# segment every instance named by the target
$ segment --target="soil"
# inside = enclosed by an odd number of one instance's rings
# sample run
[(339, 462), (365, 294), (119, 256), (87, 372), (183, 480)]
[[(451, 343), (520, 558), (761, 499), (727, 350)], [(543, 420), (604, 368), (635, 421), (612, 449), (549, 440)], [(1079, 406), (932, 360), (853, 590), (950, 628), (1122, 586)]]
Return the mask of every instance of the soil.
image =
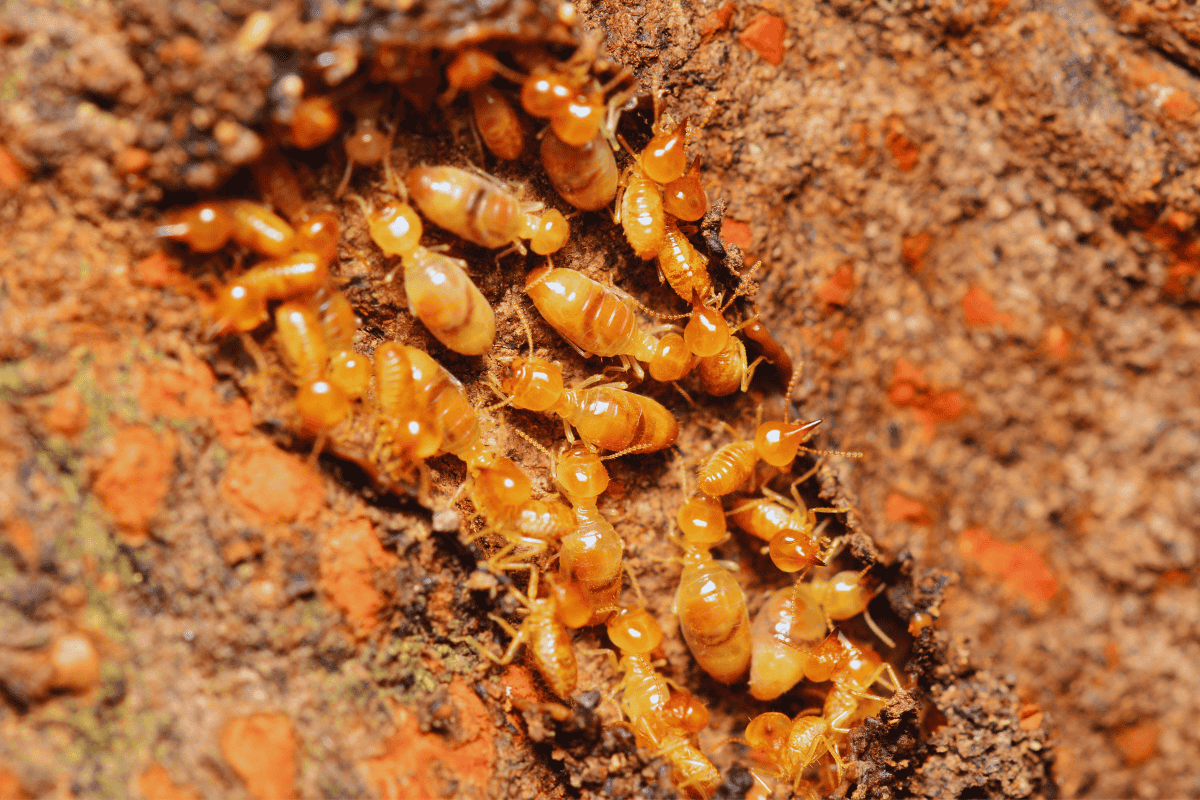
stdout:
[[(565, 211), (534, 156), (501, 163), (478, 147), (464, 98), (433, 103), (444, 61), (470, 43), (506, 53), (536, 43), (565, 58), (583, 29), (603, 31), (605, 52), (677, 119), (704, 120), (691, 141), (717, 211), (696, 234), (720, 285), (761, 258), (756, 290), (734, 313), (754, 311), (803, 371), (791, 398), (800, 417), (823, 420), (816, 447), (863, 452), (864, 458), (827, 457), (801, 489), (806, 501), (854, 509), (831, 518), (831, 532), (848, 537), (836, 567), (868, 568), (882, 588), (869, 610), (898, 646), (889, 649), (858, 619), (845, 628), (896, 666), (908, 686), (851, 735), (841, 796), (878, 797), (1200, 797), (1193, 721), (1200, 712), (1198, 657), (1196, 386), (1200, 188), (1200, 15), (1186, 2), (967, 0), (608, 4), (581, 0), (576, 23), (547, 2), (124, 2), (15, 2), (0, 14), (0, 528), (0, 797), (673, 796), (665, 761), (637, 748), (605, 698), (617, 683), (599, 628), (579, 632), (580, 688), (566, 713), (521, 658), (503, 670), (482, 659), (468, 639), (499, 653), (509, 640), (487, 615), (517, 616), (509, 584), (481, 570), (490, 545), (469, 542), (470, 505), (456, 496), (466, 470), (449, 455), (430, 460), (428, 489), (373, 462), (370, 439), (345, 433), (318, 444), (296, 424), (291, 385), (268, 326), (247, 337), (209, 335), (208, 293), (246, 258), (233, 248), (204, 257), (153, 235), (168, 209), (211, 195), (260, 197), (248, 166), (279, 141), (308, 201), (335, 207), (344, 231), (333, 273), (362, 318), (356, 349), (395, 339), (424, 348), (464, 382), (477, 408), (494, 404), (486, 360), (451, 354), (414, 321), (355, 204), (334, 196), (346, 164), (341, 139), (303, 152), (287, 143), (294, 77), (345, 63), (357, 44), (405, 84), (399, 93), (357, 75), (327, 82), (349, 125), (384, 95), (396, 169), (423, 162), (478, 166)], [(819, 706), (821, 687), (802, 687), (769, 704), (707, 678), (681, 641), (671, 608), (679, 567), (666, 531), (683, 496), (680, 472), (737, 435), (782, 412), (786, 371), (763, 365), (747, 393), (721, 399), (650, 383), (638, 388), (671, 407), (683, 431), (675, 450), (609, 461), (614, 483), (599, 504), (624, 538), (629, 569), (666, 634), (664, 671), (708, 704), (712, 723), (699, 740), (726, 777), (718, 797), (747, 796), (751, 758), (735, 738), (753, 713)], [(465, 258), (500, 321), (495, 357), (524, 351), (518, 307), (528, 310), (536, 349), (563, 362), (570, 383), (598, 373), (533, 313), (521, 280), (542, 258), (486, 252), (428, 226), (425, 240)], [(573, 238), (554, 261), (618, 285), (653, 309), (684, 310), (602, 210), (572, 218)], [(512, 430), (554, 445), (562, 425), (526, 411), (486, 410), (485, 437), (551, 493), (547, 459)], [(717, 550), (735, 564), (752, 614), (787, 578), (738, 535)], [(624, 115), (619, 130), (637, 148), (650, 136), (650, 100)], [(382, 198), (381, 169), (358, 166), (349, 192)], [(907, 623), (919, 611), (936, 620), (913, 637)]]

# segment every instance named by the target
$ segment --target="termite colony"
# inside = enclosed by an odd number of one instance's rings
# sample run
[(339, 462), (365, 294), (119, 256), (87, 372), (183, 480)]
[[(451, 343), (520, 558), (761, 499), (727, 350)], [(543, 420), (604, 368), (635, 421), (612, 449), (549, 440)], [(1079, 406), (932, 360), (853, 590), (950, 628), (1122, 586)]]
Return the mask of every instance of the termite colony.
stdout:
[[(631, 74), (598, 55), (599, 36), (586, 36), (573, 52), (557, 52), (546, 44), (492, 39), (448, 50), (392, 51), (384, 47), (360, 64), (334, 47), (305, 80), (304, 90), (276, 129), (277, 145), (250, 167), (261, 200), (211, 199), (169, 213), (156, 232), (202, 254), (227, 250), (256, 262), (210, 283), (205, 319), (210, 337), (238, 336), (263, 375), (280, 373), (269, 355), (275, 352), (292, 387), (288, 427), (322, 451), (357, 462), (383, 487), (417, 496), (429, 508), (469, 508), (459, 536), (482, 554), (476, 584), (495, 593), (502, 586), (520, 607), (518, 623), (490, 615), (512, 640), (502, 656), (472, 637), (464, 640), (492, 662), (511, 664), (522, 644), (553, 695), (568, 701), (578, 686), (574, 630), (603, 625), (617, 682), (607, 693), (640, 746), (669, 763), (677, 790), (689, 797), (711, 797), (722, 777), (697, 742), (710, 713), (700, 698), (668, 677), (661, 630), (631, 572), (628, 599), (623, 537), (596, 504), (610, 484), (608, 466), (674, 447), (680, 431), (674, 412), (641, 391), (657, 382), (677, 385), (658, 396), (692, 403), (684, 388), (718, 397), (746, 391), (761, 361), (795, 382), (790, 359), (759, 320), (747, 296), (754, 270), (731, 258), (720, 275), (692, 239), (712, 216), (698, 161), (685, 153), (696, 126), (655, 114), (649, 141), (637, 150), (619, 133), (621, 114), (640, 102)], [(798, 488), (817, 470), (791, 477), (798, 452), (845, 456), (806, 448), (820, 421), (792, 422), (786, 414), (760, 424), (752, 439), (735, 438), (701, 461), (678, 452), (685, 488), (669, 536), (680, 571), (674, 607), (682, 637), (700, 667), (721, 685), (745, 686), (757, 701), (776, 701), (806, 680), (808, 694), (824, 690), (824, 704), (794, 717), (773, 710), (751, 718), (739, 741), (751, 751), (760, 792), (778, 778), (800, 791), (830, 790), (844, 779), (848, 734), (902, 688), (893, 667), (837, 623), (860, 615), (886, 645), (895, 646), (866, 613), (882, 582), (867, 569), (838, 571), (832, 564), (844, 541), (826, 534), (827, 521), (848, 508), (807, 508)], [(650, 260), (687, 310), (660, 314), (609, 283), (551, 261), (570, 241), (571, 225), (622, 228), (614, 246), (631, 266)], [(477, 148), (459, 148), (459, 164), (422, 163), (396, 140), (403, 111), (468, 120)], [(753, 619), (737, 576), (711, 550), (728, 540), (727, 518), (795, 584), (771, 592)], [(284, 153), (319, 147), (345, 165), (317, 203)], [(536, 158), (558, 197), (539, 203), (483, 169)], [(378, 312), (379, 298), (402, 290), (411, 321), (401, 342), (360, 328), (357, 313)], [(538, 317), (572, 346), (590, 377), (568, 387), (561, 362), (538, 354), (533, 332)], [(486, 271), (510, 276), (507, 330), (518, 332), (499, 355), (494, 304), (472, 278)], [(345, 242), (363, 230), (376, 251), (377, 274), (350, 276)], [(561, 420), (565, 438), (551, 445), (527, 433), (536, 419), (525, 411)], [(466, 470), (454, 495), (436, 496), (431, 475)], [(495, 441), (504, 440), (528, 454), (534, 446), (549, 462), (519, 465)], [(535, 493), (531, 475), (547, 466), (555, 494)], [(431, 350), (475, 378), (469, 388), (426, 351)], [(351, 84), (355, 91), (328, 91), (332, 70)], [(492, 254), (469, 264), (451, 251)], [(724, 247), (708, 235), (710, 256)], [(744, 340), (762, 353), (751, 362)]]

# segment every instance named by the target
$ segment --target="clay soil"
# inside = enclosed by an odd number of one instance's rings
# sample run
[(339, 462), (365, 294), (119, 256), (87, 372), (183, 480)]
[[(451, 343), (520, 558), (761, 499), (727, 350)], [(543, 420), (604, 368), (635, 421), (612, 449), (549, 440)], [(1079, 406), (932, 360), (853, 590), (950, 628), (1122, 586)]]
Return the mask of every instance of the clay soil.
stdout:
[[(847, 780), (831, 792), (859, 797), (1199, 797), (1200, 615), (1196, 541), (1200, 264), (1200, 15), (1189, 2), (962, 0), (614, 4), (581, 0), (578, 28), (603, 30), (607, 56), (629, 68), (672, 116), (707, 120), (692, 141), (717, 210), (695, 236), (720, 284), (761, 258), (752, 306), (803, 371), (791, 399), (800, 417), (823, 420), (817, 447), (862, 451), (864, 458), (827, 457), (801, 491), (809, 502), (850, 507), (831, 528), (847, 538), (837, 566), (870, 569), (883, 586), (870, 611), (897, 645), (888, 649), (856, 620), (847, 629), (895, 665), (907, 688), (849, 739)], [(286, 372), (267, 327), (248, 337), (210, 337), (205, 292), (240, 269), (241, 252), (196, 255), (153, 236), (167, 209), (210, 195), (259, 196), (245, 166), (278, 131), (280, 76), (307, 71), (338, 34), (361, 43), (384, 32), (437, 59), (472, 41), (498, 50), (535, 40), (565, 57), (576, 38), (549, 3), (284, 3), (127, 0), (113, 3), (8, 2), (0, 10), (0, 775), (0, 797), (673, 796), (665, 762), (637, 749), (604, 697), (616, 683), (599, 628), (579, 632), (580, 687), (565, 715), (525, 663), (491, 667), (466, 640), (500, 652), (509, 641), (487, 614), (518, 618), (509, 585), (480, 569), (491, 544), (469, 542), (470, 504), (453, 500), (465, 471), (451, 456), (431, 460), (429, 494), (371, 470), (369, 442), (334, 436), (319, 454), (295, 422)], [(786, 374), (764, 365), (746, 394), (720, 400), (652, 384), (640, 388), (672, 408), (683, 429), (677, 449), (610, 462), (614, 483), (599, 505), (617, 527), (649, 608), (666, 627), (665, 671), (709, 705), (713, 723), (699, 740), (726, 776), (719, 797), (745, 797), (751, 761), (735, 737), (754, 713), (819, 706), (822, 689), (803, 686), (771, 705), (715, 683), (694, 665), (670, 612), (679, 567), (665, 532), (683, 496), (679, 471), (731, 439), (721, 420), (748, 436), (758, 412), (780, 415)], [(346, 161), (339, 139), (310, 151), (282, 148), (310, 202), (331, 204), (344, 226), (334, 274), (363, 320), (355, 345), (364, 353), (390, 338), (424, 347), (463, 381), (478, 408), (494, 402), (484, 361), (450, 354), (413, 321), (356, 204), (333, 196)], [(395, 133), (391, 163), (475, 164), (565, 211), (534, 157), (503, 163), (479, 150), (463, 97), (445, 106), (389, 91), (382, 122)], [(500, 323), (495, 356), (523, 351), (517, 307), (532, 315), (535, 347), (563, 362), (570, 383), (598, 372), (538, 319), (520, 287), (539, 256), (494, 256), (429, 227), (426, 240), (467, 258)], [(654, 309), (683, 310), (604, 212), (579, 215), (558, 262), (620, 286)], [(485, 439), (524, 465), (539, 491), (551, 492), (547, 460), (511, 429), (554, 445), (562, 425), (525, 411), (486, 411)], [(738, 570), (752, 613), (787, 579), (739, 535), (718, 549)], [(349, 125), (384, 88), (352, 77), (333, 91)], [(370, 200), (384, 195), (380, 168), (357, 168), (349, 190)], [(635, 147), (649, 137), (649, 101), (620, 126)], [(246, 20), (264, 7), (272, 13), (265, 39)], [(936, 620), (913, 638), (907, 622), (918, 611)]]

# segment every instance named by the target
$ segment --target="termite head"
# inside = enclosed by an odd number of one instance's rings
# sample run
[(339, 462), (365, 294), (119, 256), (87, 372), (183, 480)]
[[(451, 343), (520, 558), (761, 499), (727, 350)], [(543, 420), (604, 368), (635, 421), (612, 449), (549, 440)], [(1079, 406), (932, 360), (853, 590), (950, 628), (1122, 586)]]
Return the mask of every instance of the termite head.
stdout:
[(556, 482), (564, 495), (570, 499), (590, 498), (594, 499), (605, 491), (609, 483), (609, 475), (598, 453), (583, 443), (578, 443), (564, 449), (556, 462), (555, 473)]
[(633, 607), (625, 607), (609, 618), (606, 624), (608, 634), (614, 645), (625, 654), (649, 654), (661, 644), (663, 636), (662, 630), (656, 619), (643, 608)]
[(562, 371), (558, 364), (538, 357), (523, 357), (517, 356), (505, 364), (500, 377), (500, 386), (504, 394), (512, 398), (514, 407), (540, 412), (551, 408), (559, 399), (564, 389)]

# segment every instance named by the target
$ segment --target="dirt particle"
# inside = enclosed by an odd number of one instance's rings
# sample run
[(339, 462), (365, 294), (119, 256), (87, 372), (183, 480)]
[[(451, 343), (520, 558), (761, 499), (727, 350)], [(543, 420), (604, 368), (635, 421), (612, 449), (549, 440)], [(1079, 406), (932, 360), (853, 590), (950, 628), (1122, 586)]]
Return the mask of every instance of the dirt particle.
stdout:
[(11, 798), (11, 800), (26, 800), (34, 796), (26, 790), (17, 774), (5, 766), (0, 765), (0, 797), (7, 798)]
[(245, 446), (253, 426), (249, 406), (244, 399), (238, 398), (228, 403), (221, 402), (214, 389), (215, 377), (210, 366), (186, 352), (183, 356), (183, 371), (164, 369), (151, 370), (144, 368), (135, 371), (134, 384), (139, 404), (146, 413), (170, 419), (189, 419), (198, 418), (210, 420), (216, 429), (219, 439), (225, 446), (235, 450)]
[(166, 769), (159, 762), (153, 762), (140, 774), (137, 780), (137, 792), (147, 800), (198, 800), (201, 794), (188, 785), (174, 783)]
[(271, 446), (262, 446), (242, 453), (229, 464), (222, 486), (223, 496), (250, 521), (260, 524), (285, 523), (314, 517), (324, 503), (324, 484), (319, 473), (299, 459)]
[(979, 327), (985, 327), (998, 324), (1007, 327), (1012, 324), (1013, 318), (1011, 314), (998, 312), (995, 308), (993, 299), (991, 295), (978, 286), (972, 286), (965, 295), (962, 302), (964, 316), (968, 324)]
[(840, 266), (831, 278), (822, 285), (818, 292), (818, 297), (828, 312), (833, 306), (841, 307), (847, 304), (856, 285), (856, 280), (853, 273), (852, 265), (847, 263)]
[(1159, 727), (1153, 720), (1129, 726), (1115, 735), (1114, 740), (1128, 766), (1134, 766), (1144, 763), (1154, 756), (1158, 749)]
[(33, 528), (27, 521), (21, 518), (13, 517), (4, 522), (3, 529), (5, 538), (24, 562), (27, 567), (31, 567), (37, 563), (38, 555), (38, 548)]
[(743, 32), (738, 38), (743, 45), (756, 52), (766, 61), (776, 66), (782, 63), (784, 52), (784, 40), (786, 29), (784, 21), (779, 17), (765, 13), (759, 13), (747, 26)]
[(905, 172), (913, 171), (919, 163), (919, 147), (909, 138), (905, 134), (905, 124), (900, 118), (893, 116), (888, 118), (883, 127), (885, 143), (892, 155), (898, 169)]
[(50, 660), (54, 670), (52, 681), (53, 688), (80, 692), (89, 690), (99, 683), (100, 677), (100, 659), (95, 647), (89, 638), (81, 634), (67, 634), (57, 638), (51, 646)]
[(1064, 358), (1071, 353), (1071, 336), (1061, 325), (1052, 325), (1047, 327), (1043, 339), (1043, 349), (1050, 355), (1056, 358)]
[(251, 795), (260, 799), (296, 797), (295, 781), (297, 770), (296, 742), (291, 722), (285, 715), (264, 713), (237, 718), (228, 723), (220, 738), (220, 745), (224, 758), (245, 783)]
[(135, 266), (135, 274), (138, 281), (145, 285), (157, 288), (172, 286), (183, 286), (187, 280), (181, 271), (179, 262), (162, 251), (156, 251), (149, 256), (139, 261)]
[(887, 518), (896, 521), (907, 521), (916, 524), (928, 524), (932, 521), (929, 512), (923, 504), (916, 500), (907, 497), (894, 491), (887, 498), (885, 508)]
[(721, 237), (727, 243), (735, 245), (744, 250), (748, 249), (753, 244), (753, 237), (749, 224), (727, 217), (722, 221), (721, 232)]
[(28, 177), (25, 170), (6, 148), (0, 145), (0, 188), (10, 192), (15, 191), (23, 185)]
[(384, 598), (376, 588), (376, 576), (394, 569), (397, 564), (395, 555), (383, 549), (370, 522), (362, 519), (342, 523), (323, 531), (320, 555), (321, 585), (331, 602), (343, 612), (359, 637), (366, 636), (378, 623), (378, 614), (384, 603)]
[(146, 540), (149, 524), (169, 489), (174, 466), (175, 446), (171, 434), (166, 432), (158, 433), (145, 426), (133, 426), (117, 434), (112, 443), (113, 454), (102, 469), (95, 482), (94, 493), (113, 517), (122, 536), (129, 544), (141, 544)]
[(1036, 604), (1044, 604), (1054, 597), (1059, 587), (1058, 582), (1040, 554), (1030, 544), (1005, 542), (993, 538), (986, 530), (974, 528), (963, 531), (960, 537), (960, 551), (965, 558), (975, 562), (986, 573), (1001, 577), (1009, 587)]
[(82, 394), (76, 387), (69, 385), (57, 391), (52, 397), (52, 405), (45, 417), (45, 424), (50, 431), (72, 439), (87, 428), (89, 420), (88, 410)]
[(705, 15), (700, 25), (700, 33), (703, 41), (721, 31), (727, 29), (737, 6), (732, 0), (728, 0), (718, 8)]
[(923, 269), (925, 260), (933, 240), (932, 234), (928, 232), (920, 232), (903, 238), (901, 245), (901, 255), (905, 264), (912, 272), (917, 273)]
[[(482, 790), (491, 776), (494, 757), (493, 732), (484, 712), (479, 715), (480, 734), (456, 747), (449, 746), (443, 737), (435, 733), (421, 734), (416, 716), (403, 708), (397, 711), (398, 729), (386, 742), (383, 755), (359, 763), (364, 779), (382, 797), (391, 799), (435, 797), (443, 796), (450, 787), (445, 786), (441, 773)], [(475, 696), (474, 707), (467, 709), (472, 713), (485, 710), (480, 700)]]

